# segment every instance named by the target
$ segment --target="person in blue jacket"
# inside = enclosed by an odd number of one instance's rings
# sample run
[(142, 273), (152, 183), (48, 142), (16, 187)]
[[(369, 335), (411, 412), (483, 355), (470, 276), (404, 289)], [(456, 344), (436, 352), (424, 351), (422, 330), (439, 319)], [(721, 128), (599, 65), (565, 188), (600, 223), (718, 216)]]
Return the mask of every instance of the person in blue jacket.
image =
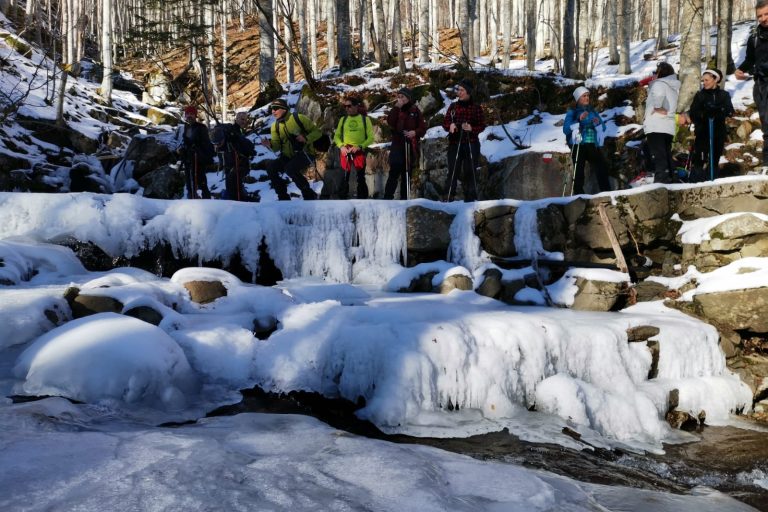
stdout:
[(607, 172), (607, 163), (602, 154), (601, 148), (605, 129), (605, 124), (599, 114), (590, 104), (590, 91), (585, 87), (581, 86), (574, 91), (573, 96), (576, 102), (575, 106), (568, 110), (563, 127), (567, 143), (571, 151), (571, 155), (574, 171), (572, 186), (572, 194), (584, 194), (584, 172), (586, 163), (590, 163), (590, 171), (596, 175), (599, 188), (601, 192), (611, 190)]

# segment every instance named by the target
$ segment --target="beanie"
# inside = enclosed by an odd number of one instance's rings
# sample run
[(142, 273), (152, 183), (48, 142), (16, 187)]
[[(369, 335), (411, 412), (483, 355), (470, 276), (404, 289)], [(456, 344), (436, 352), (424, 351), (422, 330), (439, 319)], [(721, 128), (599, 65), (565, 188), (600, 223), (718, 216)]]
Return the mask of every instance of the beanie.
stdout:
[(473, 90), (473, 84), (467, 79), (461, 79), (457, 84), (457, 86), (464, 88), (467, 93), (471, 95)]
[(576, 88), (574, 92), (573, 93), (574, 100), (577, 101), (579, 100), (581, 96), (585, 94), (590, 92), (589, 89), (583, 86), (579, 86), (581, 87)]
[(187, 105), (183, 110), (185, 116), (189, 115), (193, 116), (197, 116), (198, 111), (196, 107), (192, 105)]
[(406, 87), (402, 87), (398, 92), (398, 94), (402, 94), (403, 96), (407, 97), (410, 102), (413, 98), (413, 94), (412, 90)]
[(273, 101), (272, 101), (270, 105), (270, 109), (274, 110), (279, 109), (285, 110), (289, 110), (289, 108), (286, 100), (281, 98), (279, 98)]

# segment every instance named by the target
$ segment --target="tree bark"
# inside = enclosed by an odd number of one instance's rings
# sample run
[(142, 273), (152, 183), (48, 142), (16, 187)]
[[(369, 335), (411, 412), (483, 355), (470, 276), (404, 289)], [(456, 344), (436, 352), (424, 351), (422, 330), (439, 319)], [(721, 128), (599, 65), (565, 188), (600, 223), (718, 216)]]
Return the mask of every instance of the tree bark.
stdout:
[(699, 89), (701, 74), (701, 59), (702, 55), (701, 44), (701, 38), (703, 26), (703, 0), (682, 0), (683, 19), (691, 20), (690, 26), (682, 33), (682, 38), (680, 60), (680, 69), (685, 71), (681, 77), (681, 85), (677, 108), (678, 112), (686, 111), (690, 105), (694, 96)]
[(100, 92), (107, 104), (111, 104), (112, 100), (112, 93), (113, 85), (112, 80), (113, 62), (112, 57), (113, 47), (113, 34), (111, 22), (112, 18), (112, 14), (113, 0), (102, 0), (102, 10), (101, 15), (102, 19), (101, 34), (101, 50), (103, 69), (103, 75)]

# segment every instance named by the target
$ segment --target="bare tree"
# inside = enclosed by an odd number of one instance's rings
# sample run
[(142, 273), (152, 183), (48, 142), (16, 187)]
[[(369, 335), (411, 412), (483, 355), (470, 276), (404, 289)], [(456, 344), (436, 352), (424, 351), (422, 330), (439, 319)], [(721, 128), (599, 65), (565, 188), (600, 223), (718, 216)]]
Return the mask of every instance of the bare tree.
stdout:
[(103, 69), (103, 74), (100, 93), (107, 103), (111, 105), (112, 97), (112, 88), (113, 84), (112, 80), (113, 64), (112, 54), (113, 50), (112, 37), (113, 32), (111, 23), (112, 15), (113, 0), (102, 0), (101, 5), (102, 9), (101, 14), (102, 21), (101, 34), (101, 50)]
[(536, 38), (537, 16), (537, 0), (525, 0), (526, 26), (526, 63), (527, 69), (531, 71), (535, 70), (536, 50)]
[(575, 64), (575, 49), (574, 28), (573, 23), (576, 13), (576, 0), (565, 0), (565, 9), (563, 13), (563, 74), (568, 77), (575, 77), (576, 73)]
[(419, 51), (418, 60), (423, 63), (429, 61), (429, 27), (430, 21), (429, 0), (419, 0)]
[(275, 52), (272, 20), (273, 14), (272, 5), (272, 1), (258, 2), (259, 42), (259, 76), (260, 88), (263, 90), (270, 81), (275, 78)]
[(733, 17), (733, 0), (718, 0), (718, 16), (717, 39), (716, 64), (718, 68), (724, 73), (728, 73), (733, 67), (731, 52), (731, 45), (732, 31), (731, 29)]
[(631, 74), (630, 49), (630, 43), (632, 27), (632, 9), (631, 0), (621, 0), (621, 11), (619, 17), (619, 44), (619, 73), (626, 74)]
[(683, 19), (690, 20), (690, 26), (683, 32), (682, 37), (680, 64), (681, 86), (678, 101), (678, 112), (683, 112), (689, 107), (695, 94), (699, 89), (701, 74), (701, 60), (702, 56), (701, 39), (703, 24), (703, 0), (682, 0)]

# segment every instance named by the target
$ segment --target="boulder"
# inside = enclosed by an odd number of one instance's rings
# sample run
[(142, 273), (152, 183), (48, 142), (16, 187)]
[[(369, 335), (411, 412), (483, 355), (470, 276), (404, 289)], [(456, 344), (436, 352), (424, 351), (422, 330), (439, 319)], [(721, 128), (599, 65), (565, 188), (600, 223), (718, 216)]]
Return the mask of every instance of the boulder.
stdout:
[(182, 171), (170, 165), (163, 165), (141, 176), (137, 181), (144, 188), (143, 196), (148, 198), (163, 199), (176, 199), (182, 197), (184, 186), (184, 179)]
[(103, 295), (95, 295), (81, 294), (79, 289), (73, 287), (66, 290), (64, 296), (68, 303), (72, 312), (72, 316), (76, 319), (95, 314), (109, 312), (118, 313), (122, 312), (123, 304), (119, 301), (111, 297)]
[(459, 274), (455, 274), (445, 278), (439, 285), (436, 291), (442, 294), (446, 294), (456, 289), (461, 290), (473, 290), (473, 284), (472, 279), (468, 276)]
[(695, 308), (703, 318), (710, 322), (731, 330), (746, 330), (757, 333), (768, 333), (768, 287), (754, 288), (707, 293), (694, 295), (693, 304)]
[(419, 206), (412, 206), (406, 210), (406, 237), (408, 260), (407, 265), (412, 266), (424, 261), (432, 261), (445, 258), (450, 244), (450, 227), (455, 216), (439, 210), (435, 210)]
[(188, 281), (182, 284), (189, 293), (190, 299), (194, 302), (201, 304), (206, 304), (214, 301), (219, 298), (227, 296), (227, 290), (220, 281)]
[(576, 310), (591, 311), (610, 311), (616, 303), (620, 295), (625, 292), (627, 286), (627, 282), (620, 282), (600, 281), (577, 277), (575, 283), (578, 289), (571, 308)]
[(502, 273), (499, 269), (493, 268), (488, 268), (483, 274), (483, 280), (476, 290), (478, 294), (491, 298), (497, 298), (502, 290)]
[(549, 204), (544, 208), (537, 209), (537, 226), (543, 249), (552, 252), (564, 252), (567, 244), (568, 224), (561, 205)]
[(698, 187), (689, 187), (669, 191), (671, 211), (679, 213), (681, 220), (692, 220), (697, 218), (710, 217), (735, 212), (749, 212), (768, 213), (768, 181), (752, 181), (722, 182), (702, 185)]
[(153, 308), (148, 306), (139, 306), (126, 310), (124, 314), (157, 326), (161, 323), (164, 318), (162, 314)]
[(482, 249), (494, 256), (501, 257), (509, 257), (516, 256), (517, 252), (514, 241), (515, 231), (515, 216), (516, 208), (511, 206), (496, 206), (475, 212), (475, 230), (480, 240)]
[(653, 281), (648, 281), (646, 280), (636, 284), (634, 287), (636, 295), (634, 299), (638, 302), (648, 302), (663, 299), (668, 290), (666, 286), (660, 283)]
[[(512, 156), (489, 166), (489, 175), (486, 190), (488, 199), (510, 198), (524, 200), (532, 200), (563, 195), (563, 185), (564, 181), (571, 171), (570, 157), (568, 153), (555, 153), (553, 158), (545, 160), (542, 154), (529, 151)], [(590, 187), (591, 183), (588, 177), (586, 187)], [(590, 188), (589, 192), (597, 192), (596, 188)]]
[(146, 174), (164, 165), (174, 163), (178, 160), (178, 156), (171, 150), (171, 148), (153, 136), (149, 135), (136, 135), (131, 141), (122, 160), (132, 162), (132, 177), (137, 180)]
[(167, 125), (176, 126), (179, 122), (178, 118), (172, 114), (166, 111), (153, 106), (152, 106), (147, 109), (146, 117), (148, 117), (152, 123), (159, 125), (163, 124)]
[(637, 326), (633, 327), (627, 329), (628, 342), (642, 342), (647, 341), (651, 338), (659, 334), (660, 330), (658, 327), (646, 325), (641, 326)]

